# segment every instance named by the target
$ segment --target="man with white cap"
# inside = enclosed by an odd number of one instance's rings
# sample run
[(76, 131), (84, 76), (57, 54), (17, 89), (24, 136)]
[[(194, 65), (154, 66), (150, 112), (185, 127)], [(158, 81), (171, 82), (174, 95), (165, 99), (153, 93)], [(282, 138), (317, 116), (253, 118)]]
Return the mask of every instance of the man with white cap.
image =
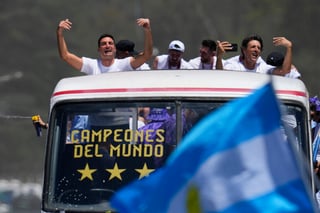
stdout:
[(178, 40), (174, 40), (170, 42), (168, 49), (168, 54), (160, 55), (156, 57), (155, 58), (153, 64), (153, 69), (193, 69), (193, 67), (186, 61), (182, 58), (183, 54), (185, 50), (185, 46), (184, 46), (183, 42), (182, 42)]

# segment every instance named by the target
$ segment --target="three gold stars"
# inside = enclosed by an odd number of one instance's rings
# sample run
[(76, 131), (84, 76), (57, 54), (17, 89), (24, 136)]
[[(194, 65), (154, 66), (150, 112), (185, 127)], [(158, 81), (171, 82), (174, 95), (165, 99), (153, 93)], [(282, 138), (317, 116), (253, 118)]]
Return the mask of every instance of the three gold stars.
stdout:
[[(96, 169), (92, 169), (90, 168), (88, 163), (87, 162), (84, 169), (78, 169), (77, 171), (82, 174), (81, 175), (80, 181), (85, 180), (83, 179), (87, 178), (92, 181), (93, 181), (93, 179), (92, 174), (98, 170)], [(125, 169), (121, 169), (119, 168), (117, 163), (115, 163), (114, 167), (111, 169), (106, 169), (106, 171), (110, 173), (109, 181), (115, 178), (117, 178), (122, 181), (121, 173), (122, 173), (127, 170)], [(141, 179), (144, 177), (149, 176), (149, 174), (153, 172), (156, 169), (149, 169), (146, 163), (145, 162), (142, 169), (135, 169), (135, 171), (139, 173), (139, 179)]]

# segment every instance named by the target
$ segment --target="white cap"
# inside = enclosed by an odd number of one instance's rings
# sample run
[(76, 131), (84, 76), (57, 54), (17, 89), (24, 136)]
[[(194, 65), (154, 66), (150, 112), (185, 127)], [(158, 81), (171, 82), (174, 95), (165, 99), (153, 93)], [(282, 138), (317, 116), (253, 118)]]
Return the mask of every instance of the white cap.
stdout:
[(185, 50), (185, 47), (183, 43), (182, 42), (178, 40), (173, 40), (175, 41), (171, 41), (171, 43), (169, 45), (168, 49), (171, 50), (176, 50), (182, 52), (186, 51)]

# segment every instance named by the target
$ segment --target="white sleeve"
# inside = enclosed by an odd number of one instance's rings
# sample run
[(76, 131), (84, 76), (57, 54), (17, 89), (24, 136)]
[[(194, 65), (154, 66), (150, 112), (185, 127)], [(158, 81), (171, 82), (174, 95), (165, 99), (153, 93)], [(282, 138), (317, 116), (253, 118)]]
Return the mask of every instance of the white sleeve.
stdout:
[(195, 69), (199, 69), (200, 64), (200, 60), (197, 58), (193, 58), (195, 59), (190, 59), (188, 63)]
[(81, 72), (88, 74), (86, 75), (91, 75), (96, 74), (95, 72), (96, 68), (94, 68), (98, 66), (98, 61), (97, 59), (93, 59), (85, 57), (82, 57), (83, 64), (81, 68)]
[(230, 61), (225, 61), (225, 63), (223, 65), (223, 69), (226, 70), (239, 70), (239, 68), (238, 64), (235, 63)]

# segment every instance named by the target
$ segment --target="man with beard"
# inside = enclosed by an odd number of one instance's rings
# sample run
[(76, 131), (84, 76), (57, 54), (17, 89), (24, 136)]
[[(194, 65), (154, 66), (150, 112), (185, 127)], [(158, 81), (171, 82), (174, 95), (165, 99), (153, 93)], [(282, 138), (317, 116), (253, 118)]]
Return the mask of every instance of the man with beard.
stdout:
[(178, 40), (174, 40), (170, 42), (168, 49), (168, 54), (158, 55), (160, 56), (155, 57), (153, 64), (153, 69), (157, 69), (162, 70), (167, 69), (171, 70), (184, 69), (193, 69), (193, 68), (188, 62), (183, 59), (183, 54), (185, 50), (185, 46), (184, 46), (183, 42), (182, 42)]
[(144, 18), (140, 18), (136, 21), (139, 27), (140, 26), (144, 28), (144, 51), (136, 57), (128, 57), (124, 59), (116, 59), (116, 51), (115, 40), (112, 35), (108, 34), (104, 34), (99, 37), (98, 42), (98, 47), (99, 59), (95, 59), (84, 57), (79, 57), (68, 50), (63, 34), (63, 30), (71, 30), (72, 23), (67, 19), (60, 21), (59, 25), (56, 32), (57, 34), (57, 38), (59, 54), (61, 58), (74, 68), (80, 71), (89, 75), (102, 74), (100, 73), (123, 71), (130, 70), (134, 70), (139, 67), (152, 57), (153, 43), (150, 23), (149, 19)]
[[(232, 70), (253, 72), (269, 74), (273, 74), (274, 67), (267, 64), (261, 57), (261, 53), (263, 50), (263, 42), (262, 38), (258, 35), (252, 35), (243, 39), (241, 47), (241, 54), (233, 57), (226, 60), (224, 64), (224, 70)], [(284, 37), (273, 37), (273, 44), (276, 46), (282, 46), (286, 47), (286, 53), (282, 68), (276, 72), (281, 73), (281, 75), (285, 75), (290, 72), (292, 60), (292, 43)]]
[(199, 57), (194, 58), (189, 60), (189, 64), (195, 69), (199, 69), (201, 70), (208, 69), (206, 70), (218, 69), (222, 69), (223, 67), (224, 60), (222, 58), (222, 54), (227, 50), (231, 48), (231, 44), (229, 42), (225, 41), (221, 42), (217, 40), (217, 44), (214, 40), (206, 39), (202, 41), (201, 46), (199, 52)]

